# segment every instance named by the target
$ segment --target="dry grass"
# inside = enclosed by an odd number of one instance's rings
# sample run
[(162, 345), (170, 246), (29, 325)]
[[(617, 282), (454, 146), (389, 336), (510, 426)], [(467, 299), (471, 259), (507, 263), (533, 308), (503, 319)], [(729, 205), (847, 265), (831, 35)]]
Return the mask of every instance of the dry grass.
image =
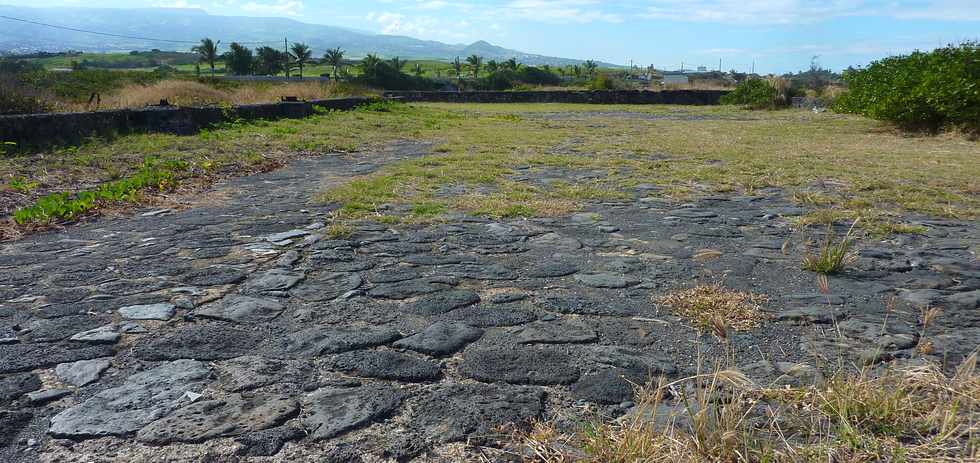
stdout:
[(732, 290), (717, 284), (711, 284), (675, 291), (656, 299), (659, 304), (669, 306), (674, 313), (690, 319), (695, 326), (701, 329), (708, 329), (719, 324), (719, 320), (738, 331), (748, 330), (758, 327), (766, 317), (761, 308), (768, 300), (767, 296)]
[(167, 80), (148, 85), (133, 84), (126, 86), (103, 99), (101, 108), (136, 108), (159, 103), (163, 99), (171, 104), (181, 106), (203, 106), (229, 104), (246, 104), (276, 102), (283, 96), (294, 96), (302, 100), (320, 99), (365, 94), (367, 90), (344, 84), (313, 82), (292, 82), (279, 84), (271, 83), (251, 83), (228, 89), (220, 89), (200, 82), (187, 80)]
[(579, 433), (560, 432), (554, 422), (536, 422), (529, 432), (515, 433), (514, 442), (525, 461), (555, 463), (568, 461), (626, 463), (655, 462), (788, 462), (975, 461), (980, 455), (977, 436), (980, 426), (980, 379), (976, 371), (976, 352), (951, 376), (944, 375), (938, 366), (930, 364), (908, 367), (891, 367), (877, 376), (866, 370), (855, 373), (840, 373), (823, 385), (788, 388), (758, 387), (735, 370), (718, 368), (711, 374), (700, 374), (669, 383), (661, 378), (655, 384), (636, 388), (636, 405), (627, 415), (615, 420), (597, 418), (585, 424)]

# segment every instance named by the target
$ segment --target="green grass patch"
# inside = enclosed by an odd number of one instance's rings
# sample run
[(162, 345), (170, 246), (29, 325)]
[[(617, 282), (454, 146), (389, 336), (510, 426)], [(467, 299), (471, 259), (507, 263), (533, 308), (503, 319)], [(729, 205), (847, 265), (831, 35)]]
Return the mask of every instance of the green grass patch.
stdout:
[(98, 208), (121, 202), (135, 202), (144, 189), (153, 188), (162, 191), (174, 188), (179, 172), (186, 170), (187, 166), (185, 162), (173, 160), (161, 161), (151, 158), (144, 161), (143, 167), (136, 173), (124, 179), (105, 183), (93, 190), (82, 191), (73, 195), (65, 192), (49, 194), (38, 199), (33, 205), (17, 209), (13, 216), (15, 222), (20, 225), (35, 224), (41, 225), (60, 220), (69, 220)]

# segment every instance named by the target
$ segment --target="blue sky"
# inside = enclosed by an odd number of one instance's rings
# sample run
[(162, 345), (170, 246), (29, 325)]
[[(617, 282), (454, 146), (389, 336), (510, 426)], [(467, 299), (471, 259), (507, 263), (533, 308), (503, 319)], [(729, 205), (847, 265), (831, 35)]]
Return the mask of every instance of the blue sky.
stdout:
[(203, 9), (214, 15), (287, 16), (304, 22), (337, 25), (374, 32), (403, 35), (454, 43), (467, 43), (479, 40), (534, 53), (625, 64), (629, 62), (671, 69), (701, 65), (717, 69), (720, 58), (723, 69), (748, 70), (754, 61), (758, 72), (782, 72), (805, 69), (814, 56), (822, 66), (837, 70), (853, 65), (862, 65), (880, 57), (921, 49), (931, 49), (945, 43), (980, 39), (980, 0), (633, 0), (619, 1), (579, 0), (155, 0), (140, 2), (125, 0), (0, 0), (4, 3), (28, 6), (145, 7), (158, 6)]

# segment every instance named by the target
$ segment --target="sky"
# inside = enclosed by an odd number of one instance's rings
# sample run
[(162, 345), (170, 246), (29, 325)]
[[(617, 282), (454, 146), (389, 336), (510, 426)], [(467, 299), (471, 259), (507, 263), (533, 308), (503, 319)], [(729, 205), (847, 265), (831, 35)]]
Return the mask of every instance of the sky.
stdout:
[(761, 73), (781, 73), (807, 69), (812, 62), (833, 70), (864, 65), (881, 57), (971, 40), (980, 40), (980, 0), (487, 0), (149, 0), (0, 0), (0, 3), (28, 6), (143, 7), (201, 8), (212, 14), (287, 17), (310, 23), (334, 25), (379, 33), (403, 35), (452, 43), (469, 43), (479, 40), (527, 52), (568, 58), (593, 59), (619, 64), (653, 65), (660, 69), (697, 68), (718, 69), (746, 71), (753, 69)]

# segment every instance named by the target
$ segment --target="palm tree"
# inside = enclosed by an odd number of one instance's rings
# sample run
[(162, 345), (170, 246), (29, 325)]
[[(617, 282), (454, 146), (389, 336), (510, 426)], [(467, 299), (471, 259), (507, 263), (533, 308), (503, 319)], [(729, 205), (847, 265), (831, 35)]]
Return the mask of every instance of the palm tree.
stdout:
[(199, 62), (205, 62), (209, 64), (211, 71), (211, 77), (213, 78), (215, 74), (215, 63), (218, 59), (218, 46), (221, 41), (215, 42), (208, 38), (202, 39), (200, 44), (192, 48), (192, 51), (199, 55)]
[(483, 64), (483, 57), (475, 54), (474, 54), (465, 59), (470, 66), (473, 71), (473, 77), (478, 79), (480, 69)]
[(360, 66), (365, 77), (370, 79), (376, 77), (378, 68), (382, 65), (383, 62), (380, 58), (373, 54), (368, 54), (361, 60)]
[(458, 80), (461, 80), (462, 68), (463, 67), (462, 62), (461, 63), (459, 56), (455, 57), (452, 63), (453, 69), (456, 75)]
[(344, 51), (338, 47), (329, 49), (326, 53), (323, 54), (323, 63), (333, 68), (333, 77), (335, 81), (340, 73), (340, 67), (344, 65)]
[(572, 66), (571, 71), (572, 69), (572, 74), (577, 78), (581, 77), (582, 73), (582, 70), (580, 66), (576, 64)]
[(596, 63), (592, 60), (587, 60), (584, 64), (584, 65), (586, 72), (589, 76), (593, 76), (595, 73), (598, 67)]
[(499, 63), (495, 60), (488, 60), (485, 65), (485, 69), (491, 74), (496, 72), (499, 68)]
[(511, 58), (503, 62), (502, 66), (506, 69), (513, 70), (511, 71), (515, 71), (518, 69), (519, 65), (515, 58)]
[(398, 56), (391, 58), (388, 62), (389, 64), (395, 71), (400, 72), (408, 62), (405, 60), (401, 60)]
[(299, 69), (299, 74), (300, 80), (302, 80), (304, 67), (306, 63), (310, 62), (312, 56), (312, 52), (306, 44), (300, 43), (294, 43), (291, 48), (291, 55)]
[(338, 78), (339, 68), (343, 65), (344, 53), (343, 49), (339, 48), (330, 49), (325, 52), (324, 59), (325, 63), (333, 68), (333, 76), (335, 80)]

